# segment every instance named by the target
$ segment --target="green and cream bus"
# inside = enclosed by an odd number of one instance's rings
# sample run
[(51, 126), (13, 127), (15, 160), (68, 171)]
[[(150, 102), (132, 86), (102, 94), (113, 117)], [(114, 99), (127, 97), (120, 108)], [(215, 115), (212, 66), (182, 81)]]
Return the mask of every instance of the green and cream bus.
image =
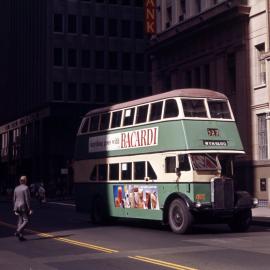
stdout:
[(210, 90), (192, 88), (190, 89), (179, 89), (107, 107), (92, 110), (85, 115), (78, 131), (75, 150), (74, 176), (77, 211), (90, 211), (93, 221), (97, 223), (102, 222), (108, 217), (131, 218), (158, 220), (170, 225), (171, 230), (177, 233), (186, 233), (194, 222), (220, 222), (227, 223), (233, 231), (244, 231), (248, 229), (252, 218), (251, 209), (254, 205), (253, 199), (246, 191), (236, 191), (233, 165), (234, 157), (244, 152), (233, 114), (228, 99), (224, 94)]

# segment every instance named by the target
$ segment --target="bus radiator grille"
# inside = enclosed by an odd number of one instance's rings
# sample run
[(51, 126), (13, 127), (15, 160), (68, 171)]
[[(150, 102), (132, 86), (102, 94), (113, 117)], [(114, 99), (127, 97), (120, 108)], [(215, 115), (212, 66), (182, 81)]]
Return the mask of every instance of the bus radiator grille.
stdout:
[(215, 209), (232, 209), (234, 206), (234, 191), (233, 180), (230, 178), (215, 178), (213, 182), (212, 183), (212, 191), (213, 196), (212, 201), (214, 210)]

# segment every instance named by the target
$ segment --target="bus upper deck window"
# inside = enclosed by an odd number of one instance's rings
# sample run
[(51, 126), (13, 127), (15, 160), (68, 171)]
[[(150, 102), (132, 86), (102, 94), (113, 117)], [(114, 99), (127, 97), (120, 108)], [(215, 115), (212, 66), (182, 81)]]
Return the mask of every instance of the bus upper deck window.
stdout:
[(95, 115), (91, 117), (90, 127), (90, 131), (97, 131), (99, 126), (99, 115)]
[(161, 119), (162, 109), (163, 102), (162, 101), (160, 102), (153, 103), (151, 104), (150, 117), (150, 121), (160, 120)]
[(137, 124), (141, 123), (145, 123), (147, 120), (148, 109), (148, 105), (143, 105), (138, 107), (137, 108), (136, 123)]
[(165, 101), (164, 118), (166, 118), (177, 117), (179, 114), (178, 106), (176, 100), (172, 99), (170, 99)]
[(205, 107), (204, 100), (200, 99), (182, 99), (182, 103), (185, 117), (207, 117), (206, 109)]
[(111, 128), (113, 128), (120, 127), (121, 123), (122, 111), (116, 111), (115, 112), (114, 111), (112, 115), (112, 119)]
[(100, 128), (100, 130), (105, 130), (109, 128), (110, 118), (110, 113), (105, 113), (101, 115)]
[(81, 131), (79, 132), (84, 133), (88, 132), (89, 120), (89, 118), (85, 118), (83, 121), (82, 128), (81, 126)]
[(124, 120), (123, 125), (125, 126), (132, 125), (133, 123), (134, 118), (135, 108), (129, 108), (131, 109), (126, 109), (124, 112)]
[(228, 101), (215, 101), (211, 100), (213, 101), (208, 101), (208, 103), (210, 114), (212, 118), (216, 118), (231, 119), (231, 116), (227, 102)]

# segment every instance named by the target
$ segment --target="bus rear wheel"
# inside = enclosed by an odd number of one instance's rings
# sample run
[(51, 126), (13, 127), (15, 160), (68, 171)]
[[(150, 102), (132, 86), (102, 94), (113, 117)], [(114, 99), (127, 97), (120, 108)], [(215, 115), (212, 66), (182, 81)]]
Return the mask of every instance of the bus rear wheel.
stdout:
[(102, 201), (101, 197), (96, 197), (93, 201), (93, 203), (91, 213), (91, 217), (92, 223), (97, 224), (103, 224), (105, 220), (104, 209), (102, 205)]
[(180, 199), (174, 199), (171, 203), (169, 207), (168, 216), (169, 225), (171, 229), (174, 233), (182, 234), (187, 233), (191, 226), (193, 218), (192, 215), (189, 210), (185, 203)]

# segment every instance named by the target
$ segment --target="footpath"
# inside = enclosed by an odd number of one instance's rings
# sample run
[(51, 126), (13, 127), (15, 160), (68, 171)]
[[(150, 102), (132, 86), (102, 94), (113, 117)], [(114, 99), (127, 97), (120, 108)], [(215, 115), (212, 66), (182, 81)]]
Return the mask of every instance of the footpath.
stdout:
[[(257, 225), (268, 226), (270, 226), (270, 207), (269, 207), (265, 205), (264, 206), (260, 206), (256, 208), (253, 208), (252, 211), (253, 223)], [(47, 201), (47, 203), (53, 202), (64, 203), (70, 203), (74, 202), (73, 198), (49, 198)], [(8, 198), (1, 196), (0, 196), (0, 203), (7, 202), (5, 203), (13, 201), (10, 199), (12, 198)]]

